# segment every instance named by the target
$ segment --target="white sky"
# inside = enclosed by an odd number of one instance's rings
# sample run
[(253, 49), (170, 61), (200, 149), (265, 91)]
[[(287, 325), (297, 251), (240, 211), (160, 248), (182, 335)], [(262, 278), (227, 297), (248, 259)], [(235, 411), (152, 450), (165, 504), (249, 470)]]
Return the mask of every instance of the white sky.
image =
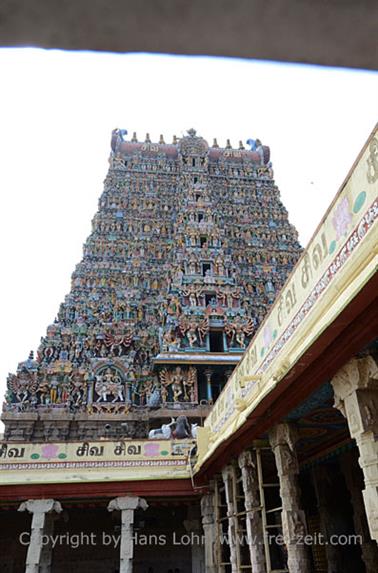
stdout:
[(292, 222), (298, 229), (302, 244), (306, 244), (377, 121), (378, 99), (378, 73), (214, 58), (76, 53), (30, 49), (2, 49), (0, 53), (0, 243), (1, 252), (0, 313), (1, 320), (0, 397), (4, 394), (7, 372), (16, 370), (18, 361), (25, 360), (30, 349), (36, 349), (70, 287), (70, 276), (82, 253), (82, 245), (89, 233), (107, 170), (111, 130), (115, 127), (128, 128), (129, 138), (135, 130), (141, 141), (148, 131), (155, 142), (162, 132), (167, 142), (193, 126), (211, 144), (214, 136), (223, 147), (228, 137), (236, 148), (240, 139), (258, 138), (270, 147), (275, 177)]

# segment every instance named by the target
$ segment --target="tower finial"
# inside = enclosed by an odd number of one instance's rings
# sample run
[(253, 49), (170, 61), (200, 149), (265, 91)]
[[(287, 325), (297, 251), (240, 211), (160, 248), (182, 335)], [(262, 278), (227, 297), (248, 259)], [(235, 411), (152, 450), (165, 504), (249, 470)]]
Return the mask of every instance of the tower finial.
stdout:
[(191, 137), (195, 137), (196, 135), (196, 130), (192, 128), (188, 130), (187, 131), (188, 135)]
[(244, 150), (245, 148), (242, 141), (240, 139), (239, 144), (239, 148), (240, 150)]
[(165, 144), (164, 138), (162, 134), (160, 134), (159, 144)]
[(145, 143), (151, 143), (150, 137), (149, 133), (146, 133), (146, 136)]
[(231, 139), (227, 139), (226, 144), (226, 149), (230, 149), (232, 148), (230, 140)]
[(177, 136), (175, 135), (173, 135), (173, 142), (171, 142), (175, 145), (177, 145)]
[(136, 143), (138, 142), (137, 138), (137, 134), (134, 130), (133, 135), (131, 141), (131, 142)]
[(211, 147), (215, 148), (218, 148), (219, 146), (216, 138), (214, 138), (213, 141), (213, 146)]

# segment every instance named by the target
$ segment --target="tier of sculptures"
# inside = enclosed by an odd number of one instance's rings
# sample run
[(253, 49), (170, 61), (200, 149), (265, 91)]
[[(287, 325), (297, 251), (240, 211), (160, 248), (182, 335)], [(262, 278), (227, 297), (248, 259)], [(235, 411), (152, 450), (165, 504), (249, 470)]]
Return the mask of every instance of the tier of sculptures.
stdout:
[[(157, 145), (148, 138), (140, 144), (135, 136), (128, 142), (126, 130), (115, 130), (112, 135), (110, 166), (92, 225), (92, 231), (85, 244), (83, 258), (72, 275), (72, 287), (36, 352), (18, 366), (17, 373), (9, 375), (5, 410), (27, 411), (37, 408), (55, 407), (92, 412), (118, 404), (126, 410), (134, 408), (154, 408), (198, 403), (199, 394), (197, 370), (195, 366), (179, 366), (182, 357), (191, 353), (241, 353), (247, 346), (300, 254), (296, 231), (290, 224), (273, 180), (268, 148), (256, 140), (249, 140), (250, 149), (232, 149), (230, 143), (222, 150), (215, 141), (212, 148), (191, 129), (185, 137), (166, 145), (162, 137)], [(164, 364), (164, 356), (169, 354), (171, 359)], [(215, 332), (217, 339), (216, 349), (213, 342)]]

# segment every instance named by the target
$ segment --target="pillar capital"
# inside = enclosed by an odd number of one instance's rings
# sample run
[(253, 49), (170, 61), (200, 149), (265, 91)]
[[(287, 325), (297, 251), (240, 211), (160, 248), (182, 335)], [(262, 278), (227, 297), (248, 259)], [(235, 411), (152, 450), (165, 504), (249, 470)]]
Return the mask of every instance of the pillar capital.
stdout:
[(18, 509), (19, 512), (27, 511), (33, 514), (43, 514), (57, 512), (55, 513), (60, 513), (63, 511), (60, 502), (52, 499), (31, 499), (21, 503)]
[(214, 493), (207, 493), (201, 497), (200, 506), (201, 504), (201, 510), (202, 520), (204, 525), (214, 523)]
[(222, 468), (221, 472), (224, 483), (225, 482), (231, 479), (233, 479), (232, 478), (234, 474), (234, 466), (231, 464), (229, 464)]
[(347, 418), (350, 431), (352, 437), (356, 438), (364, 432), (374, 431), (378, 430), (378, 367), (374, 359), (370, 355), (360, 359), (354, 358), (341, 368), (334, 377), (331, 382), (334, 391), (335, 399), (334, 406)]
[(124, 497), (118, 497), (110, 501), (108, 505), (107, 510), (111, 512), (115, 510), (123, 511), (125, 510), (129, 510), (133, 511), (137, 509), (141, 509), (146, 510), (148, 505), (145, 499), (134, 496), (126, 496)]
[(238, 460), (238, 464), (240, 469), (249, 468), (254, 468), (255, 466), (254, 461), (253, 463), (252, 455), (251, 451), (247, 450), (245, 450), (239, 455)]
[(353, 358), (343, 366), (339, 370), (335, 375), (331, 381), (335, 396), (335, 406), (341, 409), (339, 406), (339, 402), (344, 400), (354, 392), (359, 389), (366, 389), (369, 387), (378, 387), (378, 366), (372, 355), (368, 355), (362, 358)]
[(270, 444), (273, 449), (278, 446), (285, 445), (289, 446), (290, 450), (294, 451), (296, 443), (298, 439), (298, 433), (296, 427), (291, 424), (287, 423), (279, 423), (270, 430), (269, 434), (269, 438)]
[(299, 470), (297, 458), (295, 451), (295, 446), (298, 439), (298, 433), (296, 427), (287, 423), (279, 423), (269, 431), (269, 438), (270, 444), (274, 452), (278, 471), (280, 475), (295, 474), (299, 473)]

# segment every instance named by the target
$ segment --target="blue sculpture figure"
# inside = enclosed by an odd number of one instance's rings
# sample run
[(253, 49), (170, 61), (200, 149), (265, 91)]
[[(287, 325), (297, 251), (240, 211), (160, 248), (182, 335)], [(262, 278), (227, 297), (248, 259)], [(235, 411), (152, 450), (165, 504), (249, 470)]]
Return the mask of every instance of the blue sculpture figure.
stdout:
[(119, 149), (121, 143), (125, 141), (125, 137), (128, 133), (126, 129), (121, 129), (117, 128), (112, 131), (111, 140), (111, 148), (113, 152), (113, 153), (117, 153)]
[(250, 145), (251, 151), (256, 151), (257, 147), (257, 140), (251, 139), (251, 138), (246, 141), (247, 145)]

